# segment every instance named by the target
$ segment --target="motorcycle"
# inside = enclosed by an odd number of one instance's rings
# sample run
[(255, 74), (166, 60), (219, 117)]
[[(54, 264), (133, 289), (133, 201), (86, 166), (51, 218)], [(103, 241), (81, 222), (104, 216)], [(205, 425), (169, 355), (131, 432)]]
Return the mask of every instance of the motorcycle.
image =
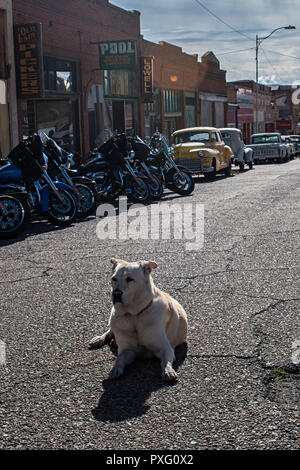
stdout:
[(190, 195), (194, 190), (195, 183), (191, 173), (183, 166), (177, 165), (174, 160), (172, 155), (172, 151), (169, 147), (165, 137), (157, 131), (151, 137), (149, 145), (152, 148), (152, 152), (146, 160), (149, 167), (151, 167), (160, 177), (166, 187), (181, 195)]
[(60, 147), (58, 145), (54, 140), (43, 133), (40, 133), (44, 146), (44, 151), (48, 158), (48, 172), (50, 177), (55, 180), (64, 182), (70, 186), (76, 195), (78, 207), (78, 218), (85, 218), (96, 210), (97, 204), (97, 194), (96, 183), (89, 178), (82, 176), (78, 176), (76, 171), (69, 170), (69, 154)]
[(0, 238), (12, 238), (26, 229), (27, 224), (31, 218), (32, 214), (36, 213), (47, 218), (53, 224), (59, 226), (68, 226), (77, 218), (77, 204), (71, 187), (61, 182), (53, 182), (46, 171), (47, 158), (43, 151), (43, 145), (39, 136), (35, 134), (17, 145), (10, 153), (7, 157), (8, 163), (0, 168)]
[(148, 178), (142, 173), (136, 170), (131, 164), (131, 160), (129, 156), (129, 149), (127, 138), (123, 133), (110, 138), (95, 151), (91, 155), (92, 158), (85, 164), (78, 167), (78, 175), (84, 175), (95, 180), (100, 201), (105, 201), (114, 200), (122, 194), (126, 194), (132, 202), (147, 203), (150, 198), (150, 191), (148, 183)]
[(164, 190), (164, 186), (162, 181), (156, 173), (157, 172), (147, 165), (147, 159), (151, 153), (151, 149), (140, 137), (136, 136), (133, 138), (129, 136), (128, 141), (131, 146), (132, 150), (129, 152), (134, 166), (139, 172), (143, 174), (147, 177), (151, 195), (151, 199), (155, 200), (159, 200), (163, 195)]

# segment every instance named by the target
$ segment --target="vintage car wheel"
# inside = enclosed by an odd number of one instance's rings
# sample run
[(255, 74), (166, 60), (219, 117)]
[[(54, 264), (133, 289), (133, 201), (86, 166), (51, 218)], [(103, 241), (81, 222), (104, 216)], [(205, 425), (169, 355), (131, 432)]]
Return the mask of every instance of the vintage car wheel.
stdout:
[(211, 180), (215, 178), (216, 176), (216, 163), (214, 159), (212, 163), (214, 169), (213, 171), (208, 173), (204, 173), (204, 177), (209, 180)]
[(240, 163), (239, 166), (240, 171), (244, 171), (245, 166), (244, 163)]
[(224, 173), (227, 177), (232, 176), (232, 167), (231, 162), (230, 162), (226, 169), (225, 168)]
[(253, 167), (253, 162), (249, 162), (248, 165), (249, 169), (251, 170)]

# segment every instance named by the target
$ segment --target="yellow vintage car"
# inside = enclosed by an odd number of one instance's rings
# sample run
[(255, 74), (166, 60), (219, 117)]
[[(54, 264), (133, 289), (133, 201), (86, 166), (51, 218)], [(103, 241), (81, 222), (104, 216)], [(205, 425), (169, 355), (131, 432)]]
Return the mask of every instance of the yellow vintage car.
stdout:
[(223, 173), (227, 176), (232, 175), (232, 164), (234, 155), (230, 147), (225, 144), (220, 131), (216, 128), (210, 127), (194, 127), (192, 128), (181, 129), (174, 132), (171, 137), (171, 142), (174, 152), (174, 157), (176, 164), (185, 166), (190, 172), (196, 174), (201, 174), (210, 179), (215, 177), (218, 172)]

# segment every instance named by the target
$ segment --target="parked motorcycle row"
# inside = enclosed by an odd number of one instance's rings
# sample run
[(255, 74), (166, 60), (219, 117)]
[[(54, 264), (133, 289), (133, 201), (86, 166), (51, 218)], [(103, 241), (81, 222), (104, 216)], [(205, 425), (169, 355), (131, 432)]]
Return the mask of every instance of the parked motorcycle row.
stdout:
[(74, 154), (69, 154), (57, 145), (56, 141), (42, 133), (31, 136), (18, 144), (9, 154), (0, 167), (0, 239), (12, 238), (26, 231), (30, 221), (37, 217), (48, 220), (54, 226), (67, 227), (79, 218), (84, 218), (95, 212), (97, 205), (102, 202), (113, 201), (123, 194), (132, 202), (146, 204), (151, 201), (160, 199), (167, 188), (181, 195), (188, 195), (194, 191), (194, 181), (191, 174), (186, 168), (176, 165), (166, 141), (160, 134), (153, 134), (149, 145), (137, 136), (129, 137), (124, 134), (116, 134), (91, 153), (86, 163), (71, 169)]

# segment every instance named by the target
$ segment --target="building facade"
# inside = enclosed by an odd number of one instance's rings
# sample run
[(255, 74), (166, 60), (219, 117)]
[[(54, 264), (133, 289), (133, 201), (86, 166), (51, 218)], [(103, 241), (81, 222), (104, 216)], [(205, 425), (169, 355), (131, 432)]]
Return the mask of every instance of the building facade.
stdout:
[(111, 4), (108, 0), (54, 0), (13, 0), (14, 42), (16, 69), (18, 124), (20, 139), (38, 131), (51, 132), (59, 144), (71, 151), (78, 151), (85, 157), (95, 145), (103, 142), (115, 131), (138, 133), (142, 138), (149, 137), (157, 129), (169, 136), (176, 129), (198, 125), (225, 127), (227, 113), (226, 72), (220, 69), (219, 61), (212, 52), (206, 52), (198, 62), (198, 54), (185, 54), (181, 48), (165, 42), (153, 43), (144, 39), (140, 32), (140, 12), (128, 11)]
[(186, 127), (203, 126), (211, 126), (222, 127), (226, 126), (227, 108), (226, 81), (226, 72), (220, 69), (219, 62), (212, 52), (208, 52), (202, 56), (199, 63), (197, 54), (185, 54), (180, 47), (164, 42), (154, 43), (142, 40), (142, 55), (153, 58), (153, 98), (151, 103), (145, 103), (141, 114), (144, 115), (144, 121), (145, 137), (149, 137), (156, 129), (169, 137), (174, 130)]
[(43, 129), (46, 133), (53, 131), (58, 142), (71, 150), (78, 150), (85, 156), (95, 144), (101, 142), (115, 129), (130, 128), (139, 129), (138, 90), (136, 86), (137, 80), (137, 65), (130, 70), (115, 63), (112, 70), (104, 70), (100, 65), (100, 42), (106, 51), (112, 53), (106, 64), (111, 64), (118, 52), (126, 56), (129, 41), (134, 50), (136, 63), (137, 59), (138, 42), (141, 38), (140, 33), (140, 14), (136, 11), (127, 11), (111, 4), (106, 0), (53, 0), (49, 2), (45, 0), (13, 0), (13, 17), (15, 29), (20, 25), (41, 24), (41, 37), (43, 68), (43, 93), (36, 97), (18, 96), (19, 128), (21, 137)]
[(280, 85), (276, 86), (272, 86), (271, 89), (272, 103), (273, 107), (277, 112), (276, 118), (274, 120), (275, 125), (274, 126), (277, 131), (283, 134), (299, 134), (299, 128), (298, 124), (300, 115), (299, 114), (300, 109), (299, 104), (299, 100), (292, 98), (298, 95), (297, 91), (297, 87), (286, 85)]
[(256, 132), (274, 132), (275, 130), (274, 104), (272, 100), (271, 87), (266, 85), (258, 84), (258, 125), (256, 130), (256, 82), (251, 80), (245, 80), (243, 81), (236, 81), (228, 83), (228, 87), (233, 87), (231, 90), (235, 89), (236, 97), (236, 104), (238, 105), (237, 116), (237, 127), (242, 130), (245, 142), (249, 143), (250, 135)]
[(14, 59), (13, 35), (12, 4), (11, 0), (0, 0), (0, 158), (4, 157), (8, 154), (12, 147), (18, 143), (18, 125), (16, 99), (16, 85)]

